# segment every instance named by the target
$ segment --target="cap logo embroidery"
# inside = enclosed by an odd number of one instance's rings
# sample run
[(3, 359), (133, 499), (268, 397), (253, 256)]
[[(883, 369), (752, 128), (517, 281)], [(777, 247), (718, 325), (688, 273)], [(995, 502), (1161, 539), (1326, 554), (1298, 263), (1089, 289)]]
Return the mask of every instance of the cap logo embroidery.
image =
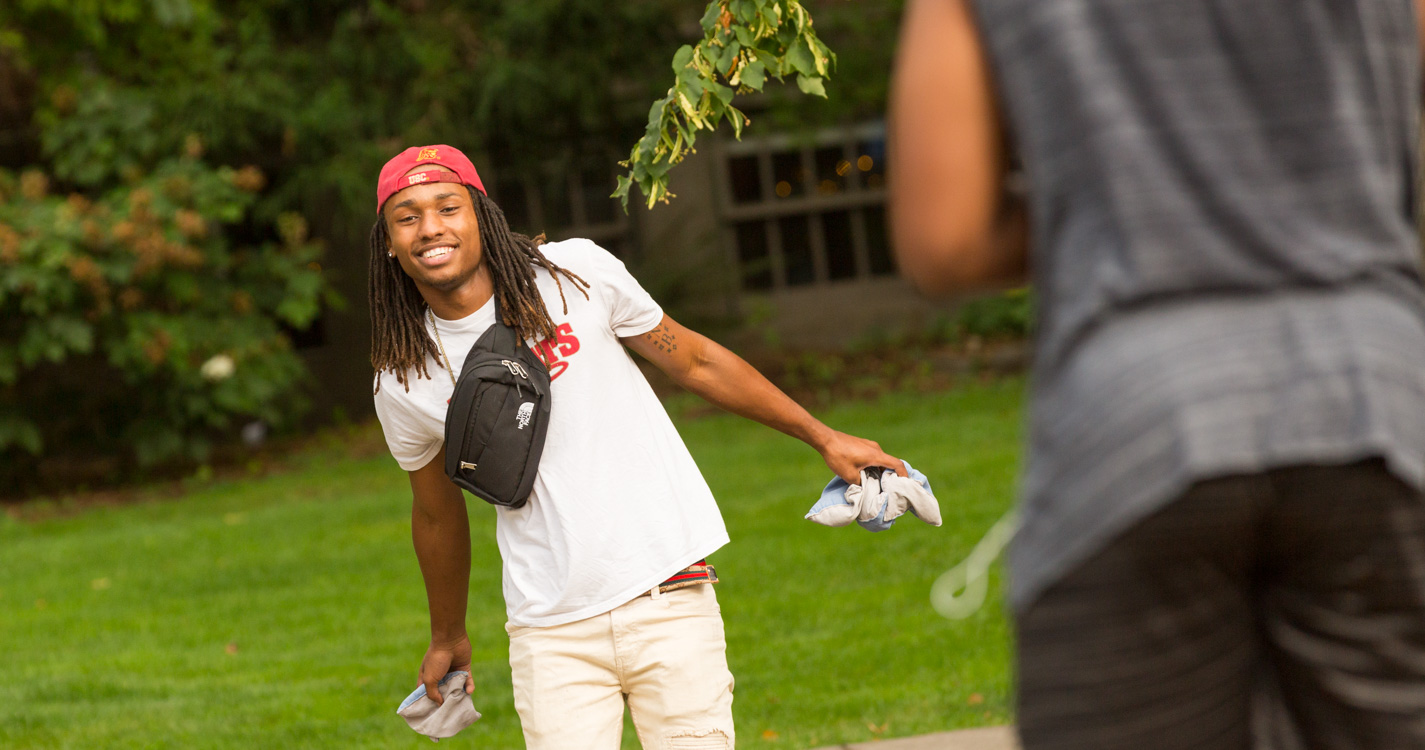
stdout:
[(438, 160), (441, 158), (438, 153), (439, 149), (437, 148), (422, 148), (418, 155), (418, 160), (434, 159)]
[(424, 172), (413, 174), (408, 176), (408, 186), (426, 182), (429, 178), (429, 173)]

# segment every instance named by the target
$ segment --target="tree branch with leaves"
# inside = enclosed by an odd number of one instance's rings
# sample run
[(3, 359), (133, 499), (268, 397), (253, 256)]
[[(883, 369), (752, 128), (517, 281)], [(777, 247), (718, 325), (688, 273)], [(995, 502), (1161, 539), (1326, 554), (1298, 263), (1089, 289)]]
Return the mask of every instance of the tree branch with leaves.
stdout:
[(836, 55), (816, 36), (810, 14), (797, 0), (710, 0), (701, 22), (705, 37), (695, 45), (682, 45), (671, 63), (677, 80), (664, 97), (652, 103), (645, 133), (620, 165), (628, 168), (628, 174), (619, 176), (613, 197), (620, 198), (626, 211), (631, 188), (637, 184), (650, 208), (675, 196), (668, 189), (668, 171), (694, 149), (699, 130), (714, 131), (724, 119), (730, 120), (735, 138), (751, 120), (733, 105), (736, 95), (762, 91), (769, 76), (781, 81), (793, 74), (801, 92), (825, 98), (824, 82), (836, 65)]

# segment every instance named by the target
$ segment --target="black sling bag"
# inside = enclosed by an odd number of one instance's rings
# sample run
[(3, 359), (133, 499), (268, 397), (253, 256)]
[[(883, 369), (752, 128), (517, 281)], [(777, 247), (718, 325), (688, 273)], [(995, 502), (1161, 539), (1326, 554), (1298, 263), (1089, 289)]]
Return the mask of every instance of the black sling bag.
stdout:
[(501, 318), (497, 303), (494, 323), (475, 343), (464, 362), (448, 407), (445, 428), (445, 471), (453, 483), (492, 504), (512, 508), (525, 506), (536, 476), (545, 441), (551, 409), (551, 378), (546, 366)]

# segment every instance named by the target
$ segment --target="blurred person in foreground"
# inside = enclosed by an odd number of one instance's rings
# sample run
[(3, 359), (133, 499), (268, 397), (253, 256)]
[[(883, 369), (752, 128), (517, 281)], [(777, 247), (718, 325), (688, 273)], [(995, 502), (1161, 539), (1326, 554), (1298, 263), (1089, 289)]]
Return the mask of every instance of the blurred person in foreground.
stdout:
[[(893, 233), (903, 271), (922, 289), (934, 292), (1016, 282), (1032, 267), (1038, 310), (1020, 530), (1011, 550), (1012, 603), (1017, 623), (1020, 732), (1026, 748), (1390, 748), (1425, 748), (1425, 314), (1416, 225), (1421, 50), (1416, 10), (1409, 0), (912, 0), (903, 28), (891, 110)], [(1024, 163), (1028, 205), (1005, 190), (1006, 140)]]
[(497, 314), (538, 352), (551, 373), (552, 413), (532, 495), (521, 508), (496, 507), (496, 540), (501, 554), (514, 699), (528, 748), (614, 750), (620, 746), (625, 700), (644, 748), (732, 748), (735, 738), (731, 711), (733, 680), (726, 663), (723, 621), (704, 558), (729, 541), (712, 493), (662, 406), (626, 350), (638, 352), (681, 386), (720, 407), (772, 427), (812, 445), (837, 475), (851, 482), (868, 466), (904, 466), (873, 442), (838, 432), (819, 422), (735, 354), (669, 318), (616, 257), (586, 239), (547, 243), (511, 231), (467, 157), (452, 146), (411, 147), (387, 162), (378, 181), (377, 210), (369, 251), (376, 409), (391, 453), (408, 473), (413, 494), (412, 535), (428, 597), (431, 639), (419, 672), (430, 699), (441, 702), (436, 683), (450, 671), (471, 671), (472, 649), (466, 629), (471, 540), (465, 498), (444, 472), (444, 421), (460, 364)]

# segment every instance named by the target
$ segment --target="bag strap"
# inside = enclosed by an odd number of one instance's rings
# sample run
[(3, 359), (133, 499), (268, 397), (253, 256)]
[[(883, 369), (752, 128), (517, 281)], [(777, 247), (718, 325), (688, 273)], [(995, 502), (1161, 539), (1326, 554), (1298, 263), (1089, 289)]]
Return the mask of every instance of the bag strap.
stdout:
[(496, 297), (495, 306), (495, 318), (492, 326), (493, 334), (491, 342), (491, 351), (506, 355), (515, 355), (522, 346), (514, 329), (503, 322), (500, 306)]
[(515, 330), (503, 322), (498, 296), (494, 298), (494, 323), (477, 341), (467, 356), (467, 365), (482, 349), (482, 344), (489, 351), (509, 357), (518, 357), (522, 351), (529, 352), (532, 358), (537, 362), (541, 369), (547, 372), (548, 368), (543, 359), (530, 349), (519, 337)]

